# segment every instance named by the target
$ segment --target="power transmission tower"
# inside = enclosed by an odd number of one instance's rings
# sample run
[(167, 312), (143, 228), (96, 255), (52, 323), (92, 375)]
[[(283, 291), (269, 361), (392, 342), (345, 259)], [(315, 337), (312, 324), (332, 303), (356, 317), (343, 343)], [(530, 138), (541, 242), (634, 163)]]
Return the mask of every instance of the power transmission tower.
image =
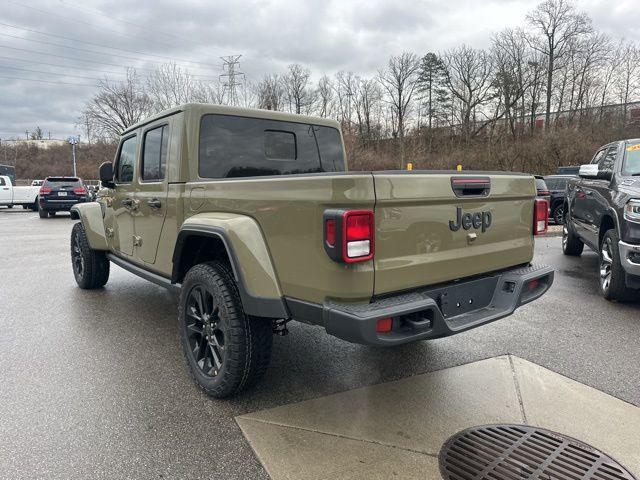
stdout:
[(245, 82), (245, 77), (244, 73), (239, 71), (240, 59), (242, 55), (232, 55), (228, 56), (222, 57), (224, 73), (219, 76), (223, 87), (224, 97), (228, 105), (236, 106), (240, 104), (238, 93), (238, 87), (242, 87), (244, 92)]

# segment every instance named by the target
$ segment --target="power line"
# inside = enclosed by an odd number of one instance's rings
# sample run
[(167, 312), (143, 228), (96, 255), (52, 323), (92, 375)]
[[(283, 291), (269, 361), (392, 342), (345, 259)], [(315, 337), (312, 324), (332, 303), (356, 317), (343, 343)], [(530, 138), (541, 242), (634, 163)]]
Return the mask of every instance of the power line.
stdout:
[(5, 68), (16, 70), (24, 71), (26, 72), (46, 74), (51, 74), (58, 75), (66, 77), (72, 77), (91, 80), (95, 80), (99, 81), (100, 79), (94, 77), (90, 77), (70, 74), (63, 73), (59, 74), (55, 72), (48, 72), (39, 70), (25, 69), (24, 68), (8, 66), (4, 65), (0, 65), (0, 69)]
[[(54, 16), (59, 18), (66, 22), (77, 25), (77, 19), (71, 19), (67, 16), (60, 15), (53, 12), (22, 4), (18, 2), (10, 0), (4, 0), (5, 3), (9, 3), (20, 7), (36, 11), (48, 17)], [(94, 23), (84, 22), (84, 24), (113, 32), (115, 35), (136, 40), (142, 39), (148, 42), (153, 41), (157, 43), (161, 43), (166, 46), (172, 47), (172, 45), (147, 39), (138, 35), (131, 35), (122, 33), (112, 28), (108, 28), (103, 25), (98, 25)], [(78, 8), (75, 4), (74, 8)]]
[(5, 33), (0, 33), (0, 35), (26, 41), (59, 47), (62, 48), (71, 49), (75, 51), (79, 51), (106, 56), (121, 58), (137, 61), (144, 61), (149, 63), (153, 63), (158, 65), (162, 65), (162, 63), (155, 61), (149, 60), (106, 52), (100, 52), (98, 51), (71, 46), (40, 40), (31, 39), (9, 34)]
[[(0, 45), (0, 48), (10, 49), (12, 50), (36, 54), (46, 56), (59, 58), (71, 60), (80, 63), (91, 63), (110, 66), (129, 68), (121, 64), (116, 64), (81, 58), (65, 56), (46, 52), (41, 52), (34, 50), (8, 46)], [(152, 68), (141, 67), (135, 66), (137, 67), (129, 67), (138, 70), (153, 72), (156, 70)], [(206, 79), (213, 79), (215, 78), (207, 75), (188, 73), (194, 77), (202, 77)], [(74, 69), (79, 67), (73, 66)]]
[[(76, 66), (53, 63), (44, 62), (40, 61), (28, 60), (20, 58), (1, 56), (0, 55), (0, 59), (17, 61), (19, 62), (30, 63), (38, 65), (43, 65), (56, 67), (61, 68), (79, 68)], [(85, 66), (81, 66), (82, 70), (94, 71), (98, 73), (106, 74), (111, 75), (125, 75), (127, 72), (106, 71), (100, 70), (93, 68), (89, 68)]]
[(214, 65), (202, 62), (188, 60), (184, 59), (152, 54), (134, 50), (125, 49), (97, 43), (90, 42), (74, 38), (56, 34), (44, 32), (28, 28), (12, 25), (0, 21), (0, 25), (37, 34), (59, 38), (88, 45), (131, 53), (168, 60), (176, 62), (177, 61), (187, 63), (191, 63), (205, 65), (212, 68)]
[(91, 87), (95, 87), (95, 84), (85, 84), (75, 83), (61, 82), (57, 82), (42, 80), (26, 78), (22, 77), (18, 77), (0, 76), (0, 78), (4, 79), (17, 80), (30, 81), (40, 83), (44, 83), (60, 85), (83, 86)]
[[(148, 26), (141, 25), (133, 22), (110, 16), (96, 9), (92, 9), (85, 7), (80, 6), (76, 4), (72, 4), (64, 0), (59, 0), (60, 2), (70, 6), (75, 9), (79, 9), (84, 11), (90, 14), (99, 16), (115, 21), (120, 22), (124, 24), (131, 25), (144, 30), (148, 30)], [(181, 37), (174, 34), (163, 31), (162, 30), (154, 29), (154, 32), (180, 40), (191, 42), (191, 40), (185, 37)]]

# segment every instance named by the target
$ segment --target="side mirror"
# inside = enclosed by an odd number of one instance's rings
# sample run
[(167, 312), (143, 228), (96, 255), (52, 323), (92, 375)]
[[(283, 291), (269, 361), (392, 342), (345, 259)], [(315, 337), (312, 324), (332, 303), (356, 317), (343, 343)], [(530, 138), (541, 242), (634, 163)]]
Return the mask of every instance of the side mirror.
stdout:
[(580, 166), (579, 171), (579, 177), (584, 178), (598, 178), (598, 165), (596, 164), (585, 164)]
[(99, 176), (102, 186), (106, 188), (115, 188), (115, 184), (113, 180), (114, 175), (113, 174), (113, 166), (112, 162), (105, 162), (100, 165), (99, 170)]

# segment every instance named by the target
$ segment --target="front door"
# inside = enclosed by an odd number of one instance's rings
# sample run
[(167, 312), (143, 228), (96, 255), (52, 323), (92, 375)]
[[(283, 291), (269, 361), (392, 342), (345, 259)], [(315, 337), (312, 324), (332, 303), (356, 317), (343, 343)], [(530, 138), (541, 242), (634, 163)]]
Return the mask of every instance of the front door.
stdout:
[(134, 234), (134, 224), (133, 217), (136, 213), (134, 174), (138, 152), (138, 141), (137, 136), (133, 135), (121, 141), (119, 152), (116, 160), (114, 180), (116, 188), (111, 191), (109, 221), (105, 215), (105, 227), (112, 230), (106, 232), (113, 250), (128, 256), (133, 256)]
[(135, 198), (137, 209), (134, 222), (136, 247), (135, 254), (136, 260), (150, 264), (155, 264), (158, 245), (167, 210), (167, 189), (166, 168), (169, 149), (170, 127), (170, 122), (166, 120), (164, 124), (154, 125), (145, 130), (142, 136), (141, 160), (138, 187)]

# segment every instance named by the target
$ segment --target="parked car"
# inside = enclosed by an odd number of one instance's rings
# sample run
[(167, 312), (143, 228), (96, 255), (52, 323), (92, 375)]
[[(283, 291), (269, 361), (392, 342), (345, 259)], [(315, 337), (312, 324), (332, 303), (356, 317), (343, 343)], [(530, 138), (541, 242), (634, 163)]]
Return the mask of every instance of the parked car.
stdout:
[(535, 180), (537, 196), (547, 201), (548, 206), (551, 200), (551, 193), (544, 179), (544, 177), (536, 175)]
[(608, 144), (598, 149), (590, 164), (580, 166), (579, 178), (570, 180), (565, 205), (565, 221), (562, 244), (565, 255), (581, 255), (585, 244), (598, 253), (600, 257), (600, 288), (605, 298), (620, 301), (640, 299), (640, 139), (629, 139)]
[(44, 218), (55, 215), (58, 211), (70, 211), (71, 207), (79, 203), (83, 203), (88, 201), (88, 193), (81, 179), (76, 177), (47, 177), (43, 183), (39, 190), (39, 214), (40, 218)]
[(573, 175), (550, 175), (543, 178), (550, 192), (550, 219), (554, 221), (555, 224), (559, 225), (563, 225), (564, 205), (566, 194), (568, 181), (572, 178), (577, 178)]
[(43, 185), (44, 180), (32, 180), (31, 185), (31, 186), (35, 186), (39, 187)]
[(179, 315), (182, 348), (193, 378), (206, 393), (218, 397), (229, 396), (256, 382), (268, 367), (273, 333), (286, 332), (287, 321), (296, 320), (324, 327), (327, 333), (351, 342), (387, 346), (456, 334), (506, 316), (545, 293), (553, 282), (553, 268), (532, 264), (534, 237), (547, 231), (548, 203), (533, 196), (534, 180), (530, 175), (509, 173), (400, 171), (396, 172), (348, 172), (342, 138), (337, 121), (269, 111), (191, 104), (165, 111), (124, 131), (113, 163), (100, 166), (101, 191), (97, 201), (73, 206), (72, 217), (80, 220), (71, 231), (71, 263), (77, 284), (84, 289), (100, 288), (108, 281), (111, 262), (144, 278), (180, 292)]
[(12, 209), (14, 205), (21, 205), (34, 211), (38, 209), (37, 197), (38, 197), (38, 187), (22, 186), (15, 186), (9, 176), (4, 175), (0, 177), (0, 206), (5, 206)]

